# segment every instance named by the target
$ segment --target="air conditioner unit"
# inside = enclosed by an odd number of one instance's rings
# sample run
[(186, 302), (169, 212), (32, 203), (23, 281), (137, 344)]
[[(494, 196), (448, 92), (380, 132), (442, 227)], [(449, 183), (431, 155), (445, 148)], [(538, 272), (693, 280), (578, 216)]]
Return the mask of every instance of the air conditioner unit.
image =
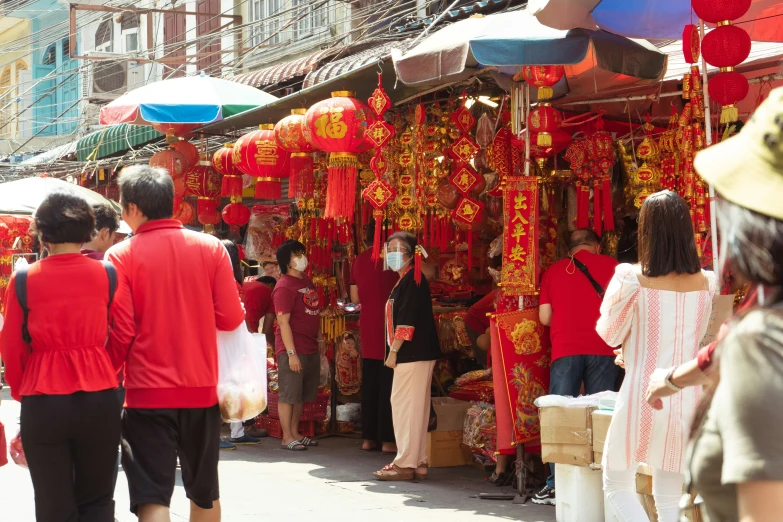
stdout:
[(83, 86), (83, 97), (90, 102), (112, 101), (127, 91), (128, 81), (128, 66), (127, 61), (121, 60), (112, 60), (95, 60), (89, 61), (84, 69)]

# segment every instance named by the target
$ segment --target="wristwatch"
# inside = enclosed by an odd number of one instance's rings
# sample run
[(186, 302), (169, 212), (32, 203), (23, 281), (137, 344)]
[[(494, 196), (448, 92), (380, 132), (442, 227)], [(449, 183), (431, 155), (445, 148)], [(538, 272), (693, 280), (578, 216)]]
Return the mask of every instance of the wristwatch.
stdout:
[(677, 368), (676, 366), (670, 369), (665, 377), (664, 382), (668, 388), (673, 391), (678, 392), (682, 390), (682, 388), (677, 386), (672, 382), (672, 378)]
[(296, 351), (294, 350), (287, 350), (287, 354), (289, 357), (292, 356), (296, 355)]

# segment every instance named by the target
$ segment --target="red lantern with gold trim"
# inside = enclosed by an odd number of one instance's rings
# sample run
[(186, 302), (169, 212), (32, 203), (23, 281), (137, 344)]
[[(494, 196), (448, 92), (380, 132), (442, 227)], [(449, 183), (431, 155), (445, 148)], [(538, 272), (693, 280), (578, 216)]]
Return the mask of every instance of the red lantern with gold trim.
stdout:
[(326, 218), (339, 217), (352, 218), (355, 208), (356, 184), (359, 164), (358, 154), (367, 151), (371, 145), (365, 138), (365, 133), (375, 118), (370, 108), (363, 102), (355, 98), (355, 93), (348, 91), (332, 91), (332, 98), (317, 103), (308, 109), (305, 115), (304, 135), (308, 142), (318, 149), (330, 153), (328, 168), (329, 177), (328, 181), (325, 214)]
[(223, 221), (230, 226), (232, 232), (238, 232), (238, 229), (248, 223), (250, 218), (251, 213), (249, 208), (242, 204), (237, 202), (232, 202), (224, 207), (222, 213)]
[(746, 77), (742, 74), (732, 70), (723, 70), (709, 80), (708, 87), (709, 97), (721, 104), (722, 108), (721, 115), (721, 123), (728, 123), (737, 121), (738, 117), (738, 110), (735, 104), (743, 99), (748, 95), (749, 89), (749, 83)]
[(155, 130), (165, 135), (167, 143), (171, 144), (178, 142), (177, 138), (187, 139), (192, 135), (192, 131), (201, 126), (203, 124), (195, 123), (153, 123), (152, 126)]
[(749, 57), (751, 49), (751, 41), (750, 37), (746, 31), (740, 27), (732, 25), (722, 25), (707, 33), (701, 43), (701, 53), (705, 61), (711, 65), (719, 68), (734, 67), (740, 64)]
[(749, 10), (752, 0), (691, 0), (692, 7), (697, 16), (706, 22), (714, 24), (729, 20), (734, 20), (740, 18)]
[(223, 176), (222, 181), (221, 196), (230, 198), (232, 202), (238, 202), (242, 200), (242, 172), (233, 164), (233, 143), (226, 143), (212, 155), (212, 165), (215, 170)]
[(175, 143), (171, 144), (171, 147), (183, 155), (185, 162), (184, 170), (186, 171), (198, 163), (200, 156), (199, 152), (196, 146), (184, 139), (178, 139)]
[(291, 114), (278, 122), (275, 127), (275, 135), (278, 145), (290, 153), (289, 184), (288, 198), (305, 197), (313, 194), (314, 188), (313, 147), (305, 138), (304, 133), (306, 109), (291, 109)]
[(200, 222), (204, 224), (216, 224), (201, 221), (202, 215), (206, 219), (211, 220), (213, 216), (217, 215), (217, 203), (216, 198), (219, 198), (221, 189), (221, 177), (219, 173), (213, 169), (211, 162), (207, 160), (206, 156), (202, 156), (198, 164), (189, 170), (185, 179), (188, 190), (193, 194), (198, 197), (198, 214)]
[(528, 122), (529, 127), (532, 133), (536, 135), (536, 145), (544, 147), (549, 147), (553, 145), (552, 136), (558, 129), (562, 121), (562, 115), (548, 103), (541, 103), (534, 108), (529, 115)]
[(538, 89), (537, 98), (540, 101), (551, 99), (554, 94), (552, 87), (558, 83), (564, 75), (564, 67), (561, 65), (530, 65), (522, 67), (522, 75), (525, 81)]
[(190, 223), (196, 215), (195, 209), (191, 203), (187, 201), (181, 201), (178, 206), (175, 207), (175, 212), (172, 218), (179, 221), (184, 224)]
[(289, 177), (289, 153), (278, 145), (275, 135), (274, 124), (260, 124), (259, 130), (248, 133), (239, 138), (235, 144), (233, 150), (234, 165), (243, 173), (256, 178), (255, 198), (260, 199), (281, 199), (281, 178)]

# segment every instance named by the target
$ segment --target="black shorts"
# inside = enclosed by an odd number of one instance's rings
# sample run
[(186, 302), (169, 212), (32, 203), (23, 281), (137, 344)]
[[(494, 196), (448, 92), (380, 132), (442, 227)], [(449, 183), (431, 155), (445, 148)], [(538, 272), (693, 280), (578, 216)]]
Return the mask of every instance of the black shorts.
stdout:
[(313, 402), (317, 401), (317, 395), (320, 378), (320, 353), (298, 355), (302, 366), (302, 371), (297, 373), (290, 370), (288, 353), (283, 352), (278, 357), (278, 368), (279, 402), (289, 404), (300, 404)]
[(218, 471), (220, 432), (222, 422), (219, 407), (215, 406), (207, 408), (173, 409), (124, 409), (122, 419), (122, 464), (129, 483), (131, 510), (135, 515), (140, 504), (152, 504), (169, 506), (175, 485), (177, 461), (179, 456), (183, 484), (187, 497), (202, 509), (211, 509), (214, 501), (219, 499)]

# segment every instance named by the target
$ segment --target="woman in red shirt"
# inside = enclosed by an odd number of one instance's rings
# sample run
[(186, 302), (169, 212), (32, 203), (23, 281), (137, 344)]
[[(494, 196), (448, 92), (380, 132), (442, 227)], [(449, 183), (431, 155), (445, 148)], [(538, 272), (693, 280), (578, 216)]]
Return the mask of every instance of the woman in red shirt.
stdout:
[(12, 397), (21, 402), (21, 436), (35, 492), (36, 520), (40, 522), (75, 520), (102, 522), (114, 520), (113, 477), (120, 436), (120, 404), (116, 394), (118, 368), (113, 367), (106, 349), (111, 288), (109, 268), (80, 254), (81, 245), (90, 241), (94, 231), (95, 219), (89, 203), (70, 192), (57, 192), (47, 196), (34, 215), (34, 229), (50, 255), (28, 267), (26, 285), (28, 335), (23, 335), (24, 313), (15, 288), (18, 272), (11, 277), (5, 296), (5, 324), (0, 337), (0, 347), (6, 367), (5, 377), (12, 390)]

